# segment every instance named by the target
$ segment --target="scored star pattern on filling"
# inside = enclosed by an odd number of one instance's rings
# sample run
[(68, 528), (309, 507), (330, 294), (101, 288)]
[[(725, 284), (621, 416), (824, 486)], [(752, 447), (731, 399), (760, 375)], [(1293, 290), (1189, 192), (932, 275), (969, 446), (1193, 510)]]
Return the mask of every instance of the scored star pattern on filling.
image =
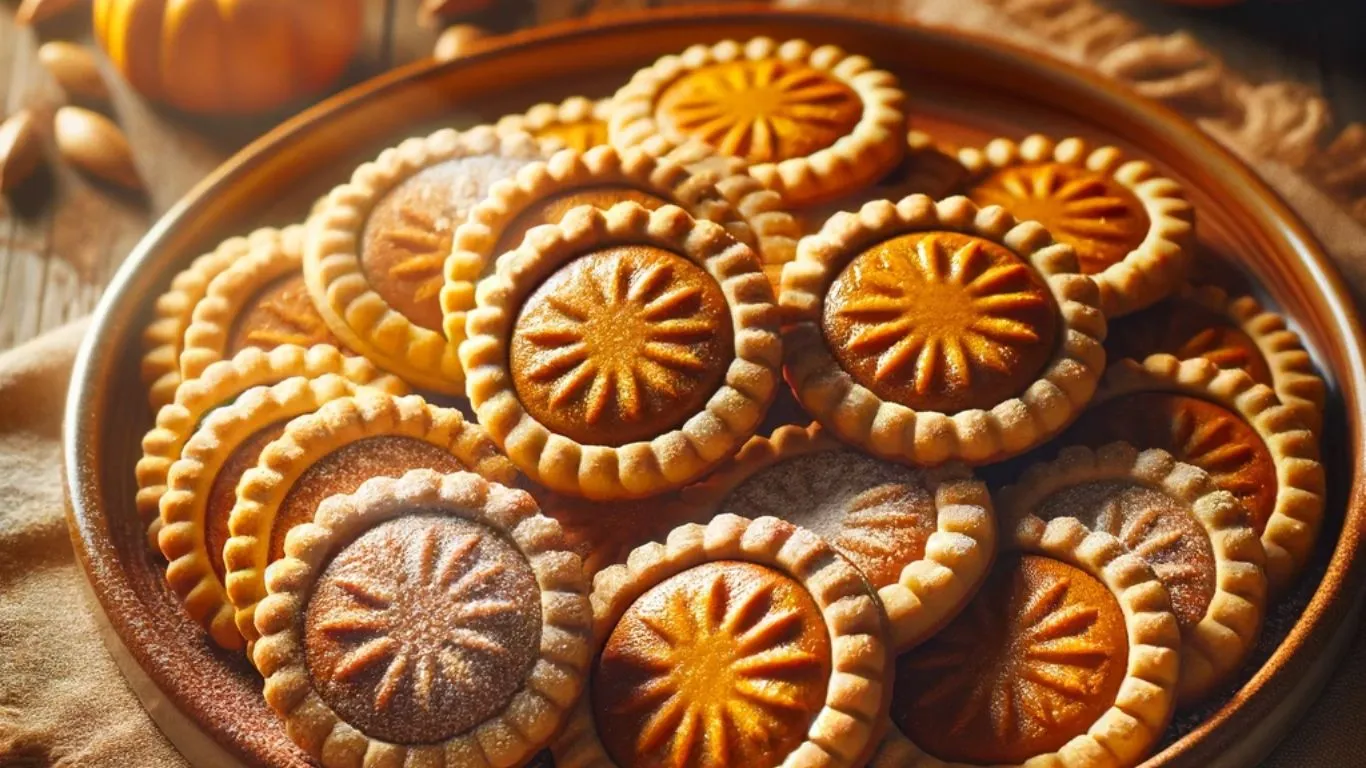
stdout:
[(1224, 369), (1242, 369), (1260, 383), (1271, 385), (1272, 377), (1264, 357), (1251, 337), (1223, 316), (1187, 301), (1168, 300), (1143, 311), (1127, 316), (1113, 325), (1107, 347), (1113, 348), (1113, 355), (1140, 360), (1159, 352), (1171, 354), (1182, 360), (1203, 358)]
[(311, 306), (301, 308), (296, 302), (280, 297), (273, 297), (259, 305), (259, 310), (271, 318), (276, 325), (268, 327), (253, 327), (246, 332), (246, 342), (251, 345), (271, 347), (287, 344), (306, 346), (328, 342), (331, 338), (330, 332), (322, 319)]
[[(733, 573), (723, 565), (686, 585), (663, 582), (664, 598), (642, 607), (643, 599), (627, 613), (629, 641), (608, 645), (611, 674), (595, 686), (599, 718), (628, 718), (631, 726), (626, 736), (630, 755), (615, 755), (619, 763), (679, 766), (775, 765), (805, 738), (805, 728), (823, 704), (829, 661), (828, 636), (812, 603), (800, 608), (778, 593), (785, 577)], [(604, 689), (628, 677), (637, 683), (602, 696)], [(612, 637), (620, 637), (621, 623)]]
[(897, 484), (885, 484), (862, 492), (849, 501), (838, 533), (832, 541), (833, 545), (863, 571), (874, 587), (881, 587), (896, 581), (905, 565), (924, 556), (926, 541), (937, 525), (931, 502), (923, 493), (912, 494), (907, 487)]
[(332, 581), (352, 598), (350, 607), (316, 617), (315, 629), (350, 649), (331, 670), (331, 677), (342, 682), (353, 681), (370, 671), (383, 670), (371, 701), (376, 711), (388, 710), (397, 695), (403, 692), (424, 711), (430, 711), (440, 687), (464, 688), (470, 666), (510, 653), (500, 637), (479, 627), (481, 621), (520, 611), (518, 604), (498, 597), (494, 588), (506, 567), (500, 562), (479, 562), (475, 554), (484, 537), (479, 534), (464, 534), (443, 542), (439, 528), (431, 527), (421, 537), (419, 546), (388, 547), (394, 563), (405, 563), (403, 568), (358, 567), (334, 576)]
[(660, 99), (659, 114), (680, 131), (708, 143), (722, 153), (754, 162), (774, 162), (807, 155), (830, 146), (854, 129), (862, 115), (862, 101), (850, 87), (823, 72), (799, 63), (769, 59), (716, 64), (685, 75), (666, 90)]
[(938, 634), (900, 660), (894, 717), (916, 742), (942, 758), (972, 762), (1016, 762), (1056, 748), (1087, 728), (1112, 703), (1127, 658), (1123, 616), (1118, 605), (1099, 582), (1083, 585), (1074, 578), (1085, 574), (1049, 560), (1050, 567), (1025, 569), (1011, 562), (1003, 565), (960, 617)]
[(642, 255), (628, 248), (616, 248), (587, 256), (556, 273), (527, 303), (512, 335), (513, 377), (527, 410), (551, 428), (589, 442), (600, 443), (606, 430), (611, 430), (623, 440), (650, 438), (702, 403), (723, 374), (730, 354), (729, 319), (721, 288), (699, 267), (666, 252)]
[(568, 148), (583, 152), (596, 146), (608, 144), (608, 126), (597, 118), (570, 123), (555, 123), (544, 127), (536, 131), (538, 138), (552, 138), (560, 140)]
[(970, 196), (978, 205), (1000, 205), (1021, 220), (1033, 220), (1042, 223), (1055, 238), (1072, 245), (1076, 249), (1082, 272), (1090, 274), (1098, 273), (1121, 260), (1146, 237), (1149, 220), (1141, 201), (1117, 182), (1085, 169), (1061, 164), (1045, 163), (1004, 168), (985, 180), (973, 189)]
[(410, 206), (403, 206), (398, 213), (404, 225), (385, 229), (382, 233), (381, 238), (391, 247), (411, 254), (394, 264), (390, 271), (390, 276), (407, 281), (420, 281), (414, 292), (414, 302), (425, 302), (435, 299), (439, 294), (444, 282), (443, 270), (446, 258), (451, 252), (453, 235), (450, 223), (443, 217), (437, 217)]
[(898, 393), (923, 407), (948, 410), (955, 401), (974, 400), (972, 390), (988, 379), (1026, 384), (1051, 352), (1055, 322), (1051, 300), (1033, 272), (1021, 261), (989, 255), (982, 241), (964, 237), (952, 239), (932, 235), (915, 238), (913, 250), (898, 245), (896, 240), (858, 256), (839, 278), (826, 304), (827, 326), (845, 330), (835, 342), (835, 353), (859, 373), (871, 374), (874, 392), (880, 387), (895, 399)]

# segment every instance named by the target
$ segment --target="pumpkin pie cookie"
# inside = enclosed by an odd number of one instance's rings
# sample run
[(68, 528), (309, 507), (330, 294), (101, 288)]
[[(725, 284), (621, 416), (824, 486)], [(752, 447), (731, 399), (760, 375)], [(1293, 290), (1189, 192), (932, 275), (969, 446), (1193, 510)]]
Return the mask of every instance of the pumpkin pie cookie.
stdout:
[(827, 436), (817, 424), (781, 427), (769, 437), (753, 437), (730, 463), (704, 481), (683, 491), (685, 500), (709, 516), (717, 513), (775, 516), (817, 533), (855, 565), (878, 593), (888, 615), (895, 648), (911, 648), (947, 623), (969, 600), (986, 573), (995, 553), (996, 531), (991, 501), (985, 486), (964, 469), (918, 470), (867, 456)]
[(191, 322), (185, 330), (180, 362), (181, 374), (184, 379), (196, 378), (212, 363), (230, 357), (247, 347), (271, 348), (284, 344), (306, 347), (318, 344), (341, 345), (316, 310), (304, 284), (302, 269), (304, 226), (295, 225), (279, 230), (263, 230), (253, 236), (250, 249), (210, 282), (204, 295), (194, 307)]
[(1022, 220), (1039, 221), (1059, 240), (1075, 248), (1082, 272), (1093, 277), (1100, 290), (1101, 305), (1109, 317), (1117, 317), (1151, 305), (1179, 287), (1189, 268), (1194, 248), (1194, 212), (1179, 184), (1163, 176), (1147, 161), (1128, 159), (1115, 147), (1093, 148), (1077, 137), (1057, 141), (1035, 134), (1017, 143), (1007, 139), (995, 139), (980, 150), (970, 149), (960, 152), (959, 159), (975, 177), (967, 194), (980, 205), (1000, 205)]
[(585, 205), (572, 211), (557, 225), (547, 225), (499, 264), (496, 275), (479, 283), (478, 308), (469, 314), (469, 337), (459, 351), (468, 376), (468, 395), (481, 423), (517, 466), (539, 484), (557, 492), (600, 500), (647, 497), (691, 482), (729, 457), (755, 431), (777, 389), (781, 356), (778, 316), (771, 289), (752, 251), (726, 234), (719, 224), (695, 220), (674, 205), (651, 211), (633, 203), (620, 203), (606, 211)]
[(584, 152), (593, 147), (608, 144), (608, 121), (612, 108), (612, 102), (609, 98), (595, 101), (579, 96), (573, 96), (558, 104), (548, 103), (537, 104), (522, 114), (505, 115), (496, 123), (495, 128), (500, 135), (525, 132), (540, 140), (554, 141), (566, 148)]
[(965, 765), (1029, 765), (1089, 768), (1136, 765), (1155, 746), (1173, 711), (1179, 672), (1181, 635), (1165, 589), (1148, 564), (1107, 533), (1089, 531), (1073, 518), (1061, 518), (1045, 524), (1035, 518), (1017, 528), (977, 596), (950, 626), (898, 659), (891, 711), (893, 724), (871, 764), (876, 768), (941, 768)]
[(1232, 297), (1216, 286), (1183, 286), (1176, 294), (1150, 308), (1113, 323), (1106, 344), (1110, 359), (1129, 358), (1140, 361), (1155, 353), (1168, 353), (1180, 359), (1204, 357), (1222, 368), (1241, 368), (1255, 381), (1273, 388), (1282, 402), (1296, 410), (1305, 425), (1317, 434), (1321, 428), (1326, 389), (1297, 333), (1289, 329), (1283, 315), (1265, 310), (1253, 296)]
[(776, 293), (780, 284), (782, 266), (795, 258), (796, 247), (802, 233), (800, 224), (781, 194), (765, 187), (747, 171), (749, 164), (739, 158), (720, 154), (702, 142), (693, 139), (678, 144), (657, 134), (633, 146), (661, 160), (683, 166), (695, 174), (710, 176), (712, 185), (731, 205), (753, 234), (752, 246), (756, 248)]
[(230, 358), (210, 365), (198, 376), (177, 386), (174, 399), (158, 411), (155, 425), (142, 439), (142, 457), (138, 460), (135, 472), (137, 487), (135, 506), (141, 519), (148, 524), (150, 547), (159, 551), (158, 534), (161, 526), (160, 501), (166, 490), (167, 476), (172, 464), (181, 458), (182, 449), (210, 411), (233, 401), (254, 387), (269, 386), (293, 377), (315, 378), (328, 374), (338, 374), (357, 385), (366, 385), (394, 395), (407, 394), (407, 386), (397, 378), (384, 374), (366, 359), (344, 355), (335, 346), (319, 345), (307, 348), (284, 344), (268, 351), (249, 346)]
[(663, 540), (671, 530), (686, 523), (697, 521), (703, 517), (694, 506), (683, 501), (677, 492), (644, 498), (612, 501), (595, 501), (548, 491), (532, 490), (544, 514), (560, 523), (569, 549), (581, 558), (586, 577), (590, 580), (608, 566), (626, 562), (627, 556), (636, 548), (650, 541)]
[(1283, 591), (1309, 559), (1323, 517), (1325, 482), (1316, 436), (1301, 424), (1296, 410), (1279, 402), (1274, 392), (1239, 369), (1222, 369), (1205, 358), (1182, 360), (1159, 353), (1142, 362), (1119, 360), (1107, 373), (1096, 402), (1063, 437), (1064, 442), (1095, 446), (1121, 440), (1142, 448), (1159, 448), (1207, 472), (1219, 487), (1232, 493), (1242, 504), (1266, 551), (1266, 570), (1273, 593)]
[[(619, 202), (633, 202), (653, 211), (665, 205), (678, 205), (694, 218), (718, 222), (737, 240), (757, 249), (761, 243), (756, 233), (768, 233), (774, 226), (773, 212), (761, 205), (745, 216), (722, 192), (721, 188), (733, 189), (732, 177), (760, 194), (753, 179), (739, 174), (719, 178), (711, 173), (695, 174), (688, 167), (657, 158), (642, 149), (617, 149), (603, 145), (581, 153), (570, 150), (561, 151), (544, 162), (532, 164), (513, 179), (494, 185), (488, 197), (473, 209), (466, 221), (456, 230), (453, 250), (446, 266), (446, 281), (441, 297), (448, 335), (463, 334), (467, 312), (475, 307), (475, 283), (495, 272), (497, 260), (518, 248), (533, 227), (559, 223), (569, 210), (583, 204), (605, 209)], [(789, 214), (778, 212), (778, 218), (786, 217), (788, 225), (776, 227), (791, 245), (796, 230)], [(743, 204), (745, 195), (736, 197)]]
[(191, 322), (195, 307), (204, 296), (213, 279), (249, 253), (260, 243), (274, 241), (279, 233), (272, 229), (261, 229), (245, 237), (232, 237), (222, 243), (212, 252), (202, 255), (174, 277), (167, 291), (157, 298), (153, 306), (154, 317), (144, 330), (142, 338), (143, 354), (140, 377), (149, 390), (149, 403), (154, 411), (174, 401), (176, 389), (182, 381), (180, 359), (185, 331)]
[(404, 142), (357, 168), (349, 182), (333, 190), (326, 203), (310, 220), (303, 259), (306, 287), (327, 325), (346, 346), (417, 386), (444, 394), (464, 395), (464, 377), (455, 351), (463, 335), (447, 339), (439, 299), (444, 280), (443, 267), (451, 249), (454, 230), (496, 181), (512, 176), (525, 164), (545, 157), (545, 148), (528, 134), (518, 133), (499, 137), (492, 127), (483, 126), (463, 133), (448, 129)]
[(267, 594), (256, 615), (261, 634), (252, 656), (265, 681), (263, 694), (294, 741), (327, 768), (362, 765), (412, 765), (486, 768), (524, 764), (549, 742), (582, 689), (590, 660), (591, 610), (578, 558), (567, 550), (558, 524), (542, 515), (530, 496), (465, 471), (446, 475), (420, 469), (397, 478), (369, 479), (352, 493), (323, 500), (312, 520), (289, 531), (283, 558), (266, 571)]
[(204, 627), (217, 645), (234, 651), (243, 648), (243, 639), (234, 622), (234, 611), (224, 586), (223, 546), (228, 538), (229, 516), (235, 503), (237, 484), (244, 472), (255, 465), (263, 447), (281, 435), (290, 419), (316, 410), (324, 403), (354, 394), (356, 385), (342, 376), (327, 374), (316, 378), (292, 377), (274, 385), (254, 387), (209, 414), (199, 425), (168, 472), (166, 490), (159, 501), (161, 526), (156, 540), (167, 561), (166, 581), (191, 616)]
[(1055, 518), (1075, 518), (1090, 529), (1110, 533), (1150, 564), (1169, 594), (1182, 636), (1178, 697), (1183, 704), (1196, 702), (1226, 682), (1248, 656), (1259, 634), (1267, 598), (1264, 551), (1237, 498), (1217, 487), (1207, 473), (1158, 449), (1139, 450), (1126, 443), (1114, 443), (1094, 451), (1080, 446), (1066, 447), (1055, 461), (1033, 465), (1017, 482), (996, 494), (998, 512), (1007, 525), (1033, 517), (1038, 527)]
[(257, 463), (243, 474), (229, 521), (230, 537), (223, 548), (227, 592), (233, 605), (238, 629), (250, 644), (258, 635), (253, 619), (258, 602), (265, 596), (265, 572), (268, 565), (284, 556), (286, 535), (296, 526), (312, 519), (321, 501), (330, 496), (354, 492), (365, 480), (380, 476), (396, 477), (416, 468), (444, 472), (471, 471), (495, 481), (510, 485), (516, 472), (477, 425), (467, 423), (459, 411), (431, 406), (419, 396), (395, 397), (370, 390), (359, 390), (354, 396), (331, 401), (314, 412), (291, 421), (278, 438), (261, 449)]
[(907, 149), (900, 138), (906, 135), (905, 96), (893, 74), (875, 68), (871, 61), (832, 45), (814, 46), (802, 40), (777, 41), (761, 36), (743, 43), (731, 41), (692, 46), (679, 55), (666, 55), (638, 73), (615, 96), (616, 107), (608, 124), (612, 143), (629, 147), (658, 134), (675, 143), (698, 139), (723, 154), (745, 159), (753, 176), (795, 206), (832, 199), (877, 181), (898, 164)]
[(943, 145), (928, 134), (917, 130), (910, 130), (907, 139), (907, 150), (905, 156), (889, 173), (872, 184), (851, 192), (834, 200), (800, 209), (795, 214), (804, 234), (815, 234), (832, 215), (840, 211), (856, 211), (864, 204), (876, 200), (899, 200), (911, 194), (924, 194), (937, 200), (958, 193), (968, 178), (968, 171), (956, 157), (956, 150)]
[(585, 694), (553, 748), (560, 768), (605, 768), (648, 765), (863, 766), (886, 722), (890, 642), (877, 598), (854, 567), (814, 533), (769, 516), (753, 520), (723, 514), (704, 526), (692, 523), (675, 529), (664, 543), (650, 543), (632, 552), (625, 565), (612, 566), (596, 576), (593, 593), (595, 653)]
[(1018, 222), (1002, 208), (979, 209), (965, 197), (952, 197), (940, 202), (915, 194), (896, 203), (877, 201), (830, 219), (819, 234), (801, 240), (797, 260), (785, 266), (780, 300), (788, 326), (784, 335), (785, 373), (805, 409), (837, 436), (883, 458), (928, 466), (954, 460), (975, 464), (994, 462), (1024, 452), (1060, 431), (1089, 401), (1104, 367), (1105, 318), (1098, 308), (1095, 284), (1076, 271), (1075, 253), (1034, 222)]

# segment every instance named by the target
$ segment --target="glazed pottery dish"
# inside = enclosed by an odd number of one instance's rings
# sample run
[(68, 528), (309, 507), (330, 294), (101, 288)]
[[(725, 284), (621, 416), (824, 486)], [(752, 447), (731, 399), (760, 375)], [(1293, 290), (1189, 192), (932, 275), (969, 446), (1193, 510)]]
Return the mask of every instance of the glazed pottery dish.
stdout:
[(1048, 766), (1083, 768), (1252, 766), (1274, 746), (1340, 659), (1366, 575), (1359, 471), (1365, 344), (1342, 283), (1300, 221), (1242, 165), (1191, 127), (1106, 83), (997, 43), (837, 15), (731, 11), (704, 18), (665, 13), (523, 33), (462, 60), (403, 68), (307, 111), (231, 160), (153, 229), (111, 285), (77, 365), (65, 427), (71, 527), (116, 660), (158, 724), (191, 761), (204, 765), (626, 768)]

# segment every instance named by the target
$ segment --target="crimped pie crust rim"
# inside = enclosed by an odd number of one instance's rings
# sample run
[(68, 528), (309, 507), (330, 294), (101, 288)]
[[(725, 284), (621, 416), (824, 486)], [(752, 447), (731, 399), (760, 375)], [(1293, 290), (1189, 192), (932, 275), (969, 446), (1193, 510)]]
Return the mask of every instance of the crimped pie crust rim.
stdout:
[(543, 141), (551, 137), (540, 137), (538, 132), (554, 126), (567, 126), (595, 121), (601, 124), (605, 132), (613, 107), (612, 98), (593, 100), (581, 96), (571, 96), (559, 103), (543, 102), (534, 105), (522, 113), (504, 115), (493, 126), (500, 137), (516, 133), (527, 133)]
[[(871, 201), (856, 212), (839, 213), (828, 219), (820, 232), (802, 239), (796, 260), (785, 266), (780, 301), (788, 327), (784, 334), (784, 372), (802, 406), (837, 436), (883, 459), (933, 466), (952, 460), (979, 465), (1019, 454), (1060, 432), (1090, 402), (1104, 369), (1106, 320), (1099, 307), (1095, 284), (1077, 271), (1073, 248), (1057, 242), (1037, 222), (1020, 222), (999, 206), (979, 208), (966, 197), (956, 196), (937, 202), (924, 195), (910, 195), (894, 205), (889, 201)], [(828, 347), (821, 327), (822, 309), (829, 287), (847, 264), (870, 245), (899, 235), (935, 231), (953, 231), (990, 240), (1012, 251), (1044, 278), (1059, 310), (1058, 347), (1040, 375), (1023, 392), (989, 409), (971, 409), (952, 414), (914, 409), (879, 397), (842, 368)]]
[[(906, 565), (897, 580), (876, 590), (888, 617), (893, 644), (898, 653), (911, 649), (951, 620), (982, 583), (994, 559), (996, 544), (996, 520), (992, 499), (984, 483), (973, 478), (971, 472), (959, 465), (926, 470), (912, 470), (922, 479), (936, 509), (936, 529), (926, 541), (924, 556)], [(784, 425), (767, 437), (753, 436), (733, 459), (702, 482), (683, 490), (684, 500), (707, 510), (715, 510), (733, 490), (750, 478), (783, 461), (805, 455), (834, 450), (858, 453), (855, 449), (827, 435), (817, 421), (807, 426)], [(869, 460), (884, 461), (868, 455)]]
[(517, 474), (477, 424), (466, 421), (460, 411), (430, 405), (419, 395), (397, 397), (361, 388), (353, 396), (332, 400), (315, 411), (290, 421), (282, 435), (263, 449), (256, 466), (243, 473), (229, 522), (230, 537), (224, 546), (225, 587), (234, 608), (237, 627), (250, 646), (259, 637), (252, 619), (258, 604), (265, 596), (265, 575), (268, 565), (268, 549), (278, 508), (299, 477), (318, 460), (346, 445), (369, 437), (392, 436), (416, 438), (447, 451), (470, 471), (502, 484), (512, 484)]
[(167, 289), (153, 303), (153, 318), (142, 332), (141, 381), (148, 390), (149, 405), (154, 411), (174, 401), (176, 390), (182, 381), (180, 359), (185, 331), (192, 321), (193, 312), (214, 278), (228, 268), (239, 258), (250, 252), (257, 241), (275, 237), (275, 230), (267, 228), (258, 230), (246, 236), (236, 236), (225, 240), (213, 250), (198, 257), (187, 267), (175, 275)]
[(1227, 491), (1219, 489), (1205, 471), (1178, 461), (1161, 449), (1140, 450), (1127, 443), (1117, 442), (1092, 450), (1083, 446), (1066, 446), (1055, 460), (1032, 465), (1015, 484), (1005, 487), (995, 495), (1004, 526), (1014, 527), (1028, 518), (1031, 524), (1045, 524), (1033, 513), (1045, 499), (1066, 488), (1086, 482), (1131, 479), (1158, 490), (1184, 504), (1207, 535), (1216, 561), (1215, 591), (1203, 618), (1182, 637), (1178, 698), (1183, 703), (1193, 703), (1224, 682), (1237, 670), (1256, 644), (1267, 605), (1266, 555), (1239, 502)]
[(498, 181), (490, 187), (489, 193), (454, 231), (452, 251), (444, 263), (445, 282), (439, 296), (447, 338), (465, 338), (467, 313), (476, 307), (476, 284), (496, 270), (496, 265), (518, 249), (499, 254), (493, 251), (511, 223), (536, 204), (561, 193), (609, 185), (620, 185), (642, 190), (683, 208), (690, 216), (719, 223), (737, 240), (754, 247), (754, 232), (718, 189), (714, 175), (694, 173), (682, 165), (663, 160), (638, 149), (620, 149), (605, 145), (580, 152), (570, 149), (560, 150), (546, 160), (530, 163), (511, 178)]
[[(612, 143), (631, 146), (653, 135), (665, 133), (653, 115), (655, 104), (662, 91), (681, 75), (710, 65), (742, 60), (755, 61), (774, 58), (803, 63), (844, 83), (858, 95), (863, 109), (858, 124), (833, 144), (805, 156), (749, 165), (750, 174), (794, 205), (832, 198), (871, 182), (899, 163), (906, 148), (900, 139), (906, 133), (905, 96), (895, 76), (878, 68), (865, 56), (849, 53), (836, 45), (813, 46), (805, 40), (793, 39), (780, 43), (760, 35), (742, 43), (732, 40), (690, 46), (680, 54), (663, 56), (650, 66), (640, 70), (614, 96), (616, 106), (608, 125)], [(691, 137), (670, 135), (671, 140), (680, 141)]]
[(781, 194), (766, 187), (747, 172), (748, 163), (738, 158), (722, 155), (696, 139), (676, 143), (660, 135), (653, 135), (634, 146), (655, 157), (693, 169), (698, 173), (711, 175), (716, 188), (748, 225), (753, 234), (759, 255), (776, 294), (780, 288), (782, 266), (795, 258), (797, 245), (802, 235), (801, 226)]
[(1274, 506), (1261, 538), (1266, 555), (1266, 569), (1272, 596), (1283, 593), (1310, 558), (1323, 518), (1326, 484), (1317, 436), (1303, 424), (1296, 409), (1281, 403), (1272, 389), (1255, 381), (1242, 369), (1223, 369), (1203, 358), (1180, 360), (1170, 354), (1155, 354), (1141, 363), (1128, 359), (1118, 360), (1108, 369), (1095, 401), (1096, 405), (1126, 395), (1148, 392), (1167, 392), (1192, 396), (1221, 406), (1238, 415), (1258, 433), (1270, 455), (1277, 471), (1277, 491)]
[[(599, 500), (639, 498), (683, 486), (726, 459), (758, 427), (778, 388), (781, 353), (778, 318), (770, 287), (750, 249), (730, 238), (718, 223), (691, 219), (681, 208), (669, 205), (652, 212), (627, 201), (605, 211), (589, 206), (576, 207), (557, 225), (545, 225), (500, 263), (495, 275), (478, 283), (478, 307), (468, 314), (468, 337), (459, 350), (467, 375), (468, 396), (481, 424), (514, 463), (534, 481), (554, 491)], [(691, 260), (715, 279), (725, 294), (735, 339), (735, 352), (723, 381), (700, 412), (691, 415), (681, 426), (652, 439), (619, 446), (587, 445), (552, 432), (524, 409), (513, 386), (507, 349), (521, 303), (551, 272), (597, 247), (625, 243), (642, 243), (657, 246)]]
[(178, 460), (172, 465), (167, 477), (167, 492), (160, 498), (160, 527), (156, 542), (167, 561), (165, 580), (190, 615), (220, 647), (230, 650), (242, 650), (243, 638), (234, 621), (234, 610), (225, 588), (212, 566), (213, 554), (207, 550), (207, 497), (228, 458), (243, 442), (270, 424), (314, 411), (325, 402), (352, 394), (357, 385), (333, 373), (314, 378), (292, 377), (270, 386), (255, 387), (242, 394), (235, 402), (213, 410), (185, 444)]
[(1265, 309), (1255, 297), (1246, 295), (1234, 298), (1221, 288), (1212, 285), (1196, 287), (1188, 285), (1182, 287), (1179, 296), (1227, 318), (1252, 339), (1271, 372), (1272, 386), (1281, 402), (1295, 409), (1304, 425), (1317, 435), (1321, 430), (1326, 397), (1326, 386), (1298, 334), (1289, 328), (1284, 315)]
[(141, 443), (142, 454), (135, 467), (136, 490), (135, 507), (141, 519), (148, 521), (148, 541), (152, 551), (159, 551), (158, 537), (161, 524), (159, 508), (171, 466), (179, 459), (185, 442), (190, 439), (204, 414), (256, 386), (271, 385), (295, 376), (313, 378), (327, 374), (338, 374), (359, 385), (365, 385), (393, 395), (407, 395), (408, 387), (401, 379), (381, 371), (365, 358), (347, 355), (332, 345), (322, 344), (306, 348), (295, 345), (281, 345), (267, 351), (252, 347), (246, 348), (231, 358), (210, 364), (198, 378), (182, 382), (177, 388), (174, 400), (161, 408), (156, 415), (155, 424), (143, 437)]
[[(784, 759), (782, 766), (856, 766), (871, 753), (886, 723), (891, 689), (889, 677), (891, 645), (881, 604), (856, 568), (817, 535), (774, 517), (746, 518), (723, 513), (704, 525), (692, 522), (675, 528), (663, 543), (653, 541), (635, 549), (624, 565), (611, 566), (596, 574), (592, 596), (595, 653), (601, 649), (613, 628), (632, 603), (652, 587), (670, 577), (700, 565), (721, 560), (739, 560), (774, 568), (800, 583), (817, 603), (831, 640), (831, 676), (824, 705), (809, 727), (806, 740)], [(599, 739), (586, 693), (552, 748), (560, 768), (617, 768)]]
[(1101, 304), (1108, 317), (1118, 317), (1149, 306), (1170, 294), (1180, 285), (1194, 256), (1194, 210), (1178, 182), (1164, 176), (1147, 161), (1128, 158), (1114, 146), (1090, 147), (1084, 140), (1074, 137), (1056, 140), (1041, 134), (1033, 134), (1017, 142), (1007, 138), (995, 138), (980, 149), (970, 148), (960, 150), (958, 160), (974, 176), (983, 176), (991, 172), (1019, 165), (1051, 162), (1083, 168), (1108, 177), (1127, 189), (1142, 204), (1150, 222), (1146, 237), (1121, 260), (1094, 275), (1088, 275), (1099, 287)]
[(195, 379), (210, 365), (225, 358), (233, 325), (250, 299), (266, 285), (291, 273), (301, 273), (303, 248), (305, 233), (303, 225), (292, 225), (278, 230), (261, 230), (247, 252), (211, 280), (203, 296), (194, 308), (190, 322), (184, 332), (184, 341), (180, 357), (180, 371), (183, 379)]
[[(412, 758), (433, 766), (486, 766), (519, 764), (545, 745), (559, 727), (582, 689), (590, 659), (591, 621), (587, 587), (576, 555), (566, 550), (558, 523), (542, 515), (529, 493), (492, 483), (472, 472), (445, 474), (419, 468), (399, 478), (378, 477), (366, 481), (354, 494), (333, 496), (321, 503), (313, 521), (296, 527), (287, 534), (284, 557), (266, 569), (267, 597), (260, 603), (256, 620), (262, 634), (253, 651), (253, 660), (265, 679), (264, 697), (282, 719), (292, 739), (327, 764), (400, 764)], [(440, 512), (492, 528), (505, 536), (526, 558), (540, 588), (542, 629), (539, 655), (528, 676), (502, 711), (472, 729), (435, 744), (394, 744), (370, 737), (344, 721), (318, 696), (305, 665), (299, 621), (306, 610), (309, 593), (330, 557), (367, 530), (419, 506), (425, 513)]]
[(347, 346), (420, 387), (450, 395), (463, 396), (464, 375), (455, 352), (461, 338), (448, 339), (443, 333), (417, 325), (393, 307), (372, 287), (361, 263), (361, 239), (370, 215), (378, 201), (399, 184), (427, 167), (454, 159), (487, 155), (534, 160), (544, 157), (544, 145), (522, 133), (499, 137), (490, 126), (482, 126), (462, 132), (446, 127), (426, 137), (409, 139), (380, 153), (378, 157), (356, 168), (349, 181), (333, 189), (324, 205), (310, 219), (304, 253), (304, 279), (317, 310), (335, 335)]
[[(1129, 644), (1126, 672), (1115, 703), (1082, 734), (1074, 737), (1057, 752), (1037, 755), (1024, 763), (1062, 768), (1091, 768), (1098, 764), (1136, 765), (1161, 736), (1174, 711), (1179, 672), (1181, 640), (1176, 618), (1171, 611), (1168, 592), (1145, 561), (1129, 552), (1119, 540), (1106, 533), (1088, 530), (1073, 518), (1059, 518), (1045, 523), (1037, 518), (1027, 517), (1005, 533), (1003, 550), (1045, 556), (1079, 568), (1102, 582), (1116, 599), (1124, 615)], [(893, 724), (888, 730), (869, 768), (973, 768), (963, 764), (943, 761), (924, 752)]]

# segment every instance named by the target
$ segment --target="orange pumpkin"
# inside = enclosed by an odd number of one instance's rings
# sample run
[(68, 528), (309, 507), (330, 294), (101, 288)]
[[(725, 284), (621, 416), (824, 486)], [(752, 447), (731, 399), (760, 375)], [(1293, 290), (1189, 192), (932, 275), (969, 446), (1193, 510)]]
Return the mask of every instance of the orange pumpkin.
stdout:
[(95, 35), (119, 72), (143, 95), (191, 113), (217, 115), (246, 115), (268, 111), (329, 89), (343, 73), (359, 45), (364, 15), (363, 0), (94, 0)]

